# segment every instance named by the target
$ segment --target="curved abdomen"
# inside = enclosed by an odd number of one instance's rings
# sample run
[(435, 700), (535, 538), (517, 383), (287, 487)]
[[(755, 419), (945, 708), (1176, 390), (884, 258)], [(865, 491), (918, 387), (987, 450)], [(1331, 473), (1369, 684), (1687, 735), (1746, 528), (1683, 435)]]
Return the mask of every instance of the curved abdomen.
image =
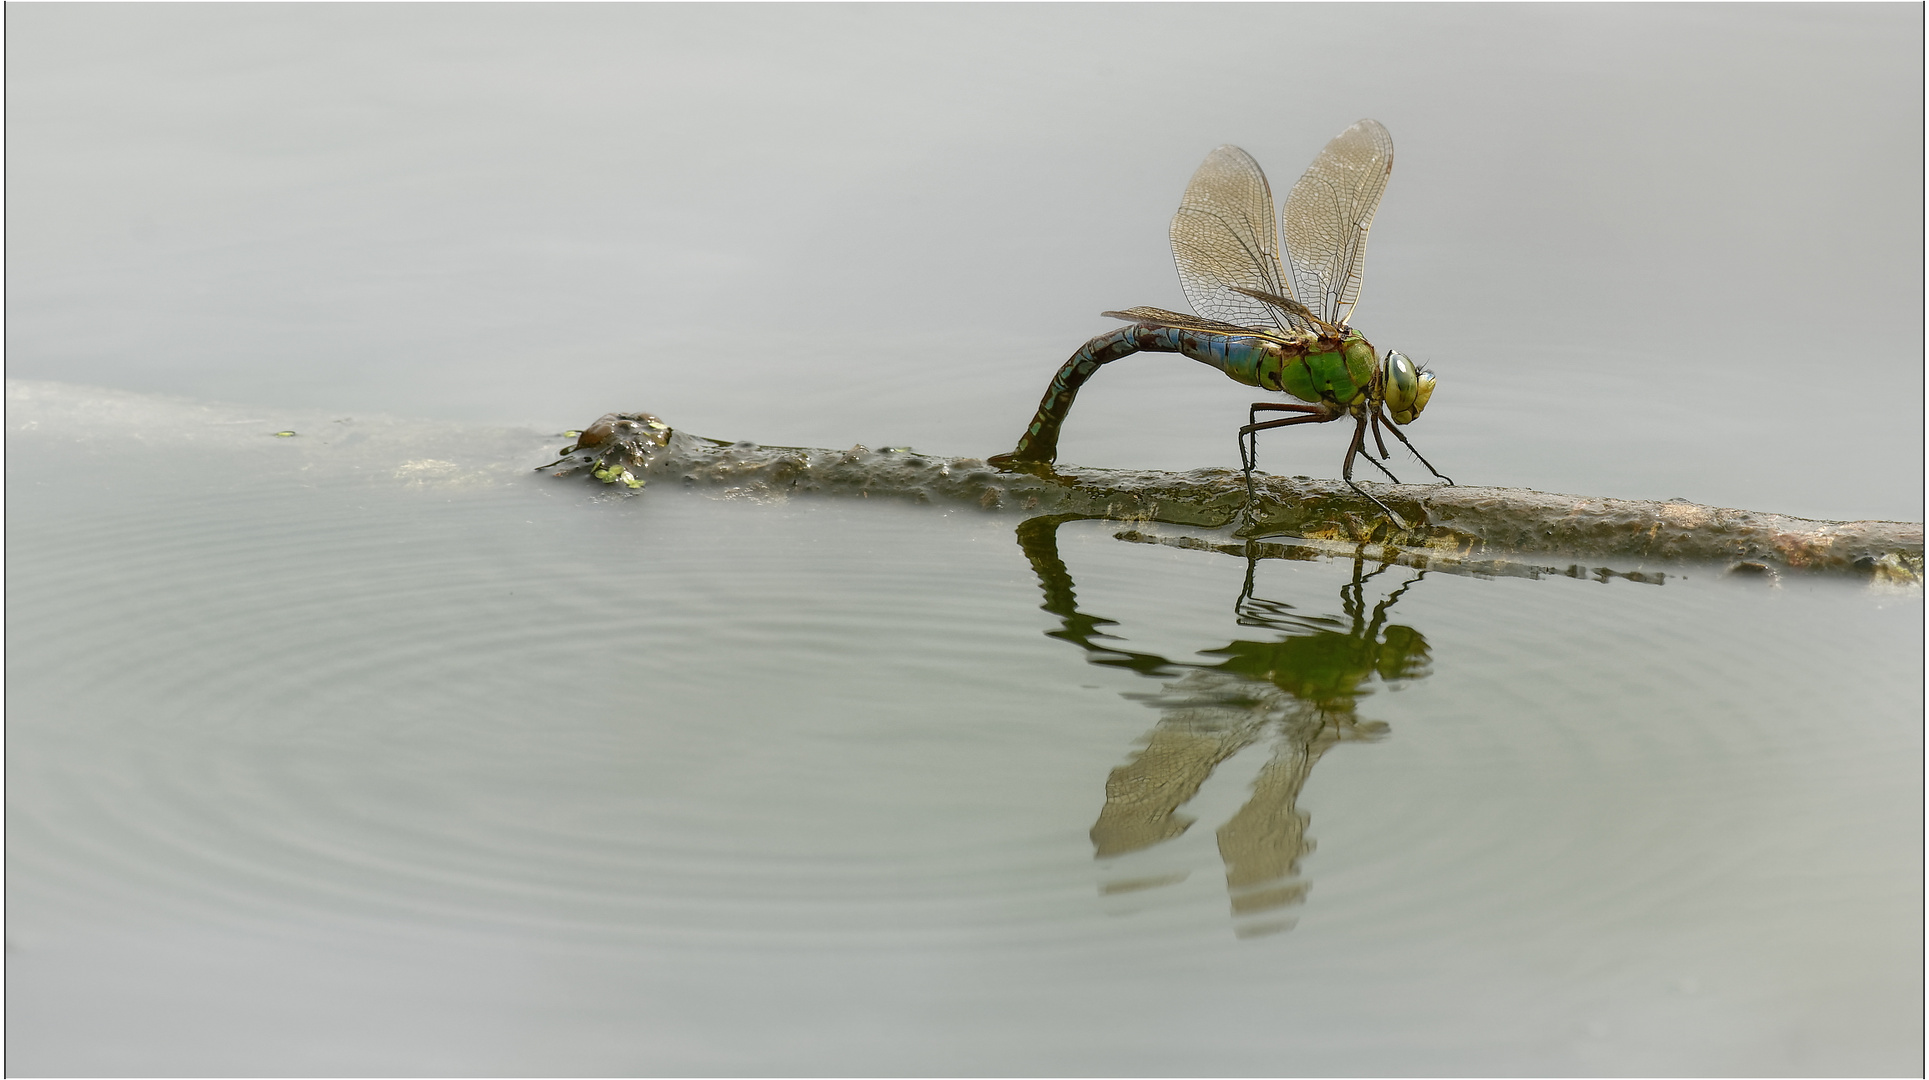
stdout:
[(1101, 365), (1137, 352), (1175, 352), (1211, 366), (1239, 382), (1269, 390), (1293, 393), (1281, 382), (1286, 365), (1294, 360), (1287, 345), (1266, 339), (1157, 326), (1133, 325), (1109, 332), (1087, 342), (1061, 366), (1044, 395), (1035, 414), (1013, 452), (990, 459), (994, 462), (1053, 462), (1061, 427), (1079, 389)]

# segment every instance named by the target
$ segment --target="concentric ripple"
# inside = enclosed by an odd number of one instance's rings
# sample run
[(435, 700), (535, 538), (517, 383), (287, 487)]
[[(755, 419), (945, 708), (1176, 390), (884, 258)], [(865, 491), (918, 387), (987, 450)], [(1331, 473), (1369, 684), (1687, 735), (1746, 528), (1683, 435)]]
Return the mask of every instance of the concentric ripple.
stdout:
[[(1921, 600), (1832, 582), (1739, 582), (1672, 567), (1664, 585), (1565, 577), (1488, 580), (1318, 557), (1262, 560), (1116, 540), (1105, 522), (1019, 529), (1018, 517), (850, 502), (749, 503), (650, 488), (634, 499), (472, 464), (516, 441), (490, 432), (421, 445), (166, 441), (169, 406), (153, 405), (141, 455), (82, 449), (17, 426), (9, 440), (9, 932), (30, 1025), (138, 1022), (155, 994), (104, 1005), (96, 986), (182, 985), (139, 1056), (97, 1060), (97, 1071), (264, 1071), (302, 1037), (314, 997), (377, 1002), (351, 1021), (416, 1057), (306, 1058), (317, 1071), (823, 1071), (917, 1071), (940, 1055), (963, 1071), (1821, 1071), (1901, 1060), (1918, 1007)], [(466, 1001), (520, 1049), (486, 1060), (475, 1041), (381, 1026), (416, 999)], [(246, 1013), (261, 1056), (211, 1059), (196, 1025)], [(385, 455), (449, 468), (376, 468)], [(528, 977), (478, 978), (481, 959)]]

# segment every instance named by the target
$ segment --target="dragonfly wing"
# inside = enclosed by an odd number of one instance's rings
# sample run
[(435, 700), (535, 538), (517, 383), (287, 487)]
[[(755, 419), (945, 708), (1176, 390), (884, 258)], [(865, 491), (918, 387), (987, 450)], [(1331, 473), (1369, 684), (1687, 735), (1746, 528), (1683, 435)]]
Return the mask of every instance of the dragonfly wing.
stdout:
[(1368, 232), (1392, 168), (1393, 148), (1389, 132), (1376, 120), (1363, 119), (1331, 140), (1291, 190), (1283, 208), (1284, 238), (1294, 283), (1293, 296), (1331, 324), (1343, 323), (1352, 311), (1360, 292)]
[(1340, 329), (1328, 323), (1296, 300), (1257, 289), (1235, 286), (1235, 291), (1259, 300), (1301, 324), (1310, 326), (1337, 339), (1345, 336)]
[(1152, 307), (1136, 307), (1118, 311), (1102, 312), (1104, 316), (1147, 325), (1164, 326), (1224, 334), (1250, 334), (1255, 328), (1271, 333), (1270, 320), (1255, 327), (1238, 325), (1169, 311)]
[(1242, 149), (1227, 144), (1212, 151), (1192, 177), (1170, 229), (1171, 244), (1181, 284), (1193, 309), (1201, 317), (1243, 327), (1301, 328), (1300, 322), (1239, 289), (1246, 288), (1290, 296), (1292, 285), (1284, 276), (1278, 256), (1278, 238), (1269, 185), (1258, 163)]

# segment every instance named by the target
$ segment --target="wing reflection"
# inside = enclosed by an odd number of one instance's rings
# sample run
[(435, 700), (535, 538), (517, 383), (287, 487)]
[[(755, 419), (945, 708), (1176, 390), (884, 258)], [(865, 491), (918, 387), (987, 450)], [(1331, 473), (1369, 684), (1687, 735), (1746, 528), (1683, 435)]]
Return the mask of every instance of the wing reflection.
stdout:
[[(1356, 558), (1352, 580), (1340, 590), (1340, 614), (1310, 615), (1252, 595), (1258, 558), (1325, 557), (1268, 544), (1263, 557), (1250, 547), (1245, 585), (1236, 604), (1239, 625), (1266, 633), (1198, 653), (1219, 662), (1182, 662), (1123, 648), (1122, 640), (1101, 630), (1113, 621), (1078, 611), (1074, 583), (1058, 552), (1057, 529), (1073, 515), (1028, 519), (1016, 532), (1046, 595), (1043, 607), (1063, 621), (1049, 636), (1078, 645), (1094, 664), (1127, 668), (1164, 683), (1158, 691), (1131, 695), (1162, 713), (1137, 755), (1108, 776), (1104, 806), (1090, 832), (1097, 859), (1107, 859), (1144, 850), (1183, 834), (1195, 820), (1180, 813), (1222, 762), (1259, 743), (1272, 748), (1246, 803), (1216, 831), (1237, 934), (1252, 936), (1291, 928), (1284, 910), (1303, 901), (1311, 884), (1299, 877), (1298, 863), (1314, 846), (1306, 831), (1310, 817), (1295, 806), (1299, 794), (1319, 757), (1339, 742), (1376, 740), (1388, 732), (1385, 723), (1358, 718), (1356, 707), (1375, 679), (1391, 684), (1429, 675), (1429, 644), (1416, 629), (1388, 622), (1388, 611), (1427, 571), (1401, 567), (1402, 579), (1369, 607), (1369, 585), (1395, 568), (1390, 563), (1370, 570)], [(1167, 874), (1112, 881), (1104, 891), (1123, 892), (1169, 884), (1185, 876)]]

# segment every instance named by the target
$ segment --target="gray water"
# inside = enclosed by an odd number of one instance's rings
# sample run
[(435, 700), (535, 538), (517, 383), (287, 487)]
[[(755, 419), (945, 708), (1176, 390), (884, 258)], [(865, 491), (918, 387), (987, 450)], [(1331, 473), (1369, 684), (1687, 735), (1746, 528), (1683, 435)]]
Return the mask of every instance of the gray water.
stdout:
[[(1303, 550), (1260, 561), (1118, 538), (1123, 526), (851, 499), (743, 499), (654, 487), (627, 499), (530, 472), (601, 411), (646, 407), (697, 433), (798, 445), (900, 445), (971, 455), (1007, 448), (1056, 364), (1124, 304), (1182, 306), (1163, 231), (1190, 169), (1218, 142), (1245, 145), (1284, 188), (1328, 137), (1362, 115), (1385, 121), (1400, 148), (1355, 322), (1443, 373), (1415, 441), (1460, 479), (1844, 518), (1922, 518), (1920, 7), (321, 7), (9, 7), (8, 496), (8, 1071), (13, 1074), (1155, 1074), (1576, 1073), (1920, 1074), (1922, 597), (1844, 579), (1736, 580), (1705, 566), (1585, 566), (1532, 579), (1424, 572)], [(1195, 366), (1143, 356), (1095, 379), (1066, 429), (1064, 460), (1115, 468), (1229, 465), (1246, 391)], [(1270, 449), (1279, 470), (1331, 474), (1341, 440), (1323, 431)], [(1341, 42), (1360, 66), (1344, 78), (1291, 62), (1299, 41)]]
[[(1741, 580), (1679, 566), (1657, 586), (1614, 577), (1476, 578), (1328, 559), (1259, 561), (1117, 541), (1118, 525), (1075, 521), (1021, 549), (1014, 515), (846, 500), (757, 502), (654, 489), (627, 500), (512, 468), (546, 446), (539, 433), (433, 429), (16, 386), (10, 408), (9, 905), (11, 1070), (20, 1073), (1904, 1073), (1920, 1049), (1920, 597), (1835, 579)], [(1176, 820), (1138, 810), (1131, 790), (1202, 784)], [(120, 437), (74, 444), (85, 417)]]

